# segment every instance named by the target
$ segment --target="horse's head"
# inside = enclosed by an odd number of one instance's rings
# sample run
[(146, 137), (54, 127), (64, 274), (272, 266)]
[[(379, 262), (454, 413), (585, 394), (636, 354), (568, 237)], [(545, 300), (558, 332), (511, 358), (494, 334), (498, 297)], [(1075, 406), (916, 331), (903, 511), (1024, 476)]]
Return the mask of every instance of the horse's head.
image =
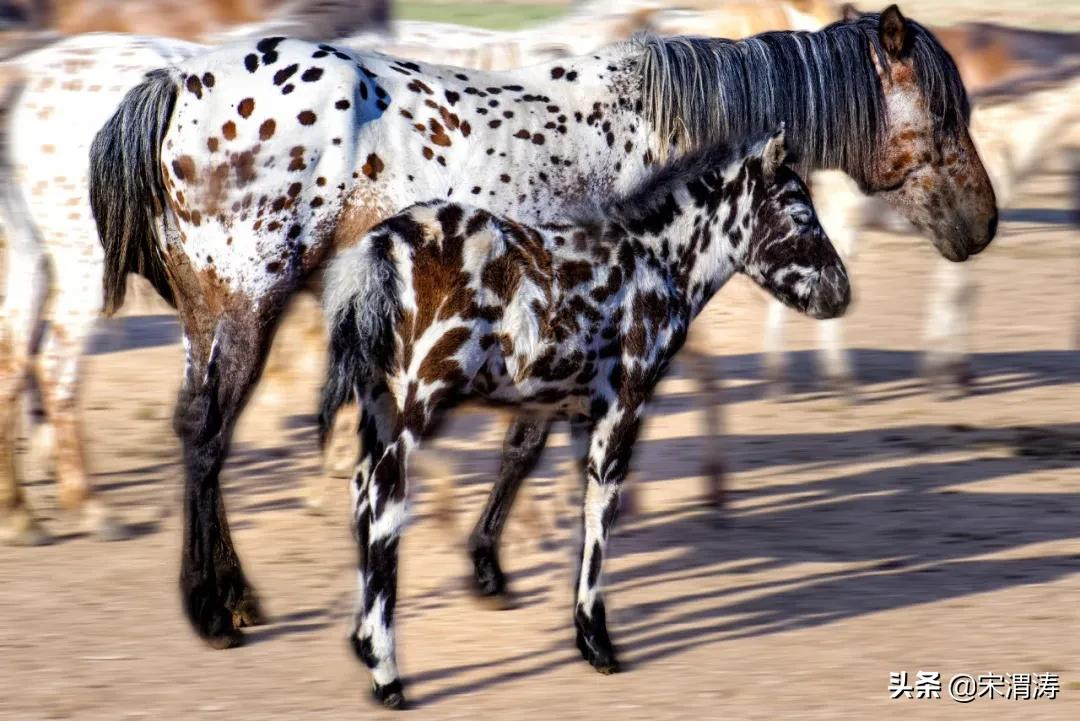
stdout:
[(937, 40), (921, 25), (908, 21), (894, 4), (878, 16), (846, 14), (849, 22), (876, 24), (880, 47), (869, 48), (882, 85), (887, 123), (881, 139), (884, 144), (863, 180), (867, 190), (881, 195), (922, 231), (930, 236), (943, 257), (959, 262), (984, 249), (995, 236), (998, 218), (994, 189), (968, 132), (969, 108), (966, 93), (954, 62)]
[(817, 218), (807, 186), (788, 162), (782, 128), (755, 148), (745, 162), (753, 200), (748, 243), (739, 249), (743, 272), (783, 303), (815, 318), (832, 318), (843, 314), (850, 300), (850, 286), (847, 272), (842, 261)]

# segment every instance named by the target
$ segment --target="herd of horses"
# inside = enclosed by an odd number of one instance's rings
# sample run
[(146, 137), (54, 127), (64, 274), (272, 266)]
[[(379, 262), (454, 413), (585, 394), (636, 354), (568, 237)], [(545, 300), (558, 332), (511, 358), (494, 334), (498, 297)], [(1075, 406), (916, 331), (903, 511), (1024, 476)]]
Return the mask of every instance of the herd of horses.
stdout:
[[(318, 287), (328, 312), (330, 364), (320, 419), (325, 440), (343, 403), (360, 399), (360, 456), (350, 480), (359, 553), (355, 651), (371, 669), (376, 699), (393, 708), (405, 701), (393, 653), (398, 541), (406, 516), (406, 457), (435, 427), (440, 410), (474, 395), (498, 402), (512, 415), (499, 473), (469, 544), (477, 593), (496, 598), (508, 592), (497, 549), (509, 508), (544, 447), (552, 420), (569, 419), (586, 494), (574, 619), (581, 655), (605, 674), (618, 668), (599, 589), (604, 548), (647, 399), (683, 342), (698, 355), (689, 322), (733, 272), (744, 272), (782, 303), (819, 318), (838, 317), (850, 299), (846, 271), (832, 244), (851, 251), (863, 194), (875, 196), (927, 237), (953, 269), (988, 245), (996, 233), (999, 206), (1077, 113), (1080, 50), (1075, 36), (979, 26), (933, 32), (891, 6), (879, 15), (811, 0), (702, 9), (617, 11), (584, 6), (548, 27), (508, 34), (397, 23), (396, 37), (335, 31), (311, 42), (262, 33), (290, 19), (246, 17), (248, 32), (207, 21), (202, 38), (234, 38), (220, 47), (174, 38), (103, 34), (74, 35), (13, 56), (0, 66), (0, 210), (7, 246), (0, 334), (0, 521), (8, 541), (31, 544), (48, 538), (20, 491), (15, 443), (21, 399), (34, 375), (53, 434), (61, 502), (83, 511), (93, 530), (108, 538), (119, 530), (87, 482), (78, 412), (81, 357), (100, 317), (122, 307), (129, 274), (142, 275), (179, 314), (187, 363), (174, 417), (185, 466), (181, 597), (194, 631), (217, 649), (241, 643), (243, 627), (264, 621), (233, 544), (218, 479), (238, 416), (264, 371), (276, 328), (295, 293)], [(951, 273), (943, 297), (961, 306), (971, 279)], [(722, 497), (722, 457), (707, 458), (713, 500)], [(946, 345), (946, 364), (962, 363), (962, 348)], [(804, 178), (818, 187), (812, 204)]]

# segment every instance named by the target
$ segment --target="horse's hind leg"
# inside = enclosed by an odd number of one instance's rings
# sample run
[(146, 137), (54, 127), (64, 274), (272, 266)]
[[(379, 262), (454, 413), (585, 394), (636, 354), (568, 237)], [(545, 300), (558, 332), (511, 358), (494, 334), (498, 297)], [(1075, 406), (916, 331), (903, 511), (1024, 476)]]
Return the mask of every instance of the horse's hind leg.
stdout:
[(273, 324), (246, 310), (211, 318), (182, 310), (187, 352), (186, 373), (177, 403), (174, 424), (182, 444), (185, 467), (184, 518), (185, 529), (181, 563), (180, 584), (184, 609), (196, 632), (214, 648), (227, 648), (243, 642), (238, 628), (262, 621), (256, 596), (248, 584), (232, 542), (218, 475), (226, 458), (235, 424), (257, 380), (268, 350)]
[[(535, 467), (545, 446), (550, 426), (550, 420), (524, 412), (515, 416), (505, 436), (499, 473), (479, 519), (468, 541), (469, 554), (473, 562), (475, 589), (479, 596), (486, 599), (506, 599), (506, 580), (499, 562), (498, 548), (503, 530), (522, 482)], [(499, 605), (506, 607), (505, 601)]]
[(5, 214), (8, 247), (6, 254), (6, 278), (2, 311), (0, 315), (0, 540), (19, 545), (35, 545), (47, 542), (49, 537), (27, 504), (21, 488), (21, 471), (15, 449), (23, 394), (33, 359), (35, 336), (40, 330), (43, 309), (49, 285), (48, 273), (43, 254), (34, 239), (24, 236), (16, 224), (8, 222)]

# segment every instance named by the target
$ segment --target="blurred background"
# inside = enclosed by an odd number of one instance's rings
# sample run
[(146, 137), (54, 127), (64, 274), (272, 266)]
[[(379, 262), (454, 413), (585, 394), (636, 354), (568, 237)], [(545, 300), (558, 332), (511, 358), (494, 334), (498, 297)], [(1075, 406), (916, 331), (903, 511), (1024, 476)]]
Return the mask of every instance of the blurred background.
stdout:
[[(1063, 690), (1055, 701), (976, 700), (978, 718), (1067, 719), (1080, 715), (1080, 152), (1080, 1), (906, 0), (900, 9), (935, 32), (957, 60), (974, 102), (972, 131), (999, 193), (1002, 223), (995, 244), (964, 267), (945, 265), (928, 242), (874, 204), (854, 199), (842, 178), (817, 177), (814, 192), (827, 227), (847, 251), (857, 300), (840, 326), (779, 314), (749, 282), (730, 282), (698, 322), (704, 329), (659, 391), (635, 455), (631, 503), (615, 534), (607, 570), (609, 624), (629, 670), (601, 678), (579, 662), (569, 622), (579, 489), (568, 477), (567, 436), (560, 428), (519, 499), (502, 554), (517, 607), (498, 613), (476, 604), (468, 589), (465, 539), (491, 485), (505, 422), (498, 414), (461, 412), (421, 457), (410, 479), (414, 521), (404, 537), (399, 615), (399, 656), (417, 715), (426, 718), (946, 718), (966, 712), (952, 700), (889, 700), (889, 672), (1059, 673)], [(183, 362), (178, 326), (168, 308), (136, 280), (122, 316), (103, 324), (84, 357), (78, 410), (89, 482), (116, 522), (109, 534), (96, 533), (60, 502), (47, 425), (31, 392), (16, 444), (27, 500), (40, 522), (37, 546), (0, 545), (0, 719), (341, 718), (381, 713), (367, 702), (367, 676), (343, 643), (352, 605), (354, 549), (348, 530), (349, 440), (333, 448), (326, 472), (314, 438), (314, 400), (322, 373), (321, 320), (315, 299), (299, 296), (278, 338), (266, 376), (244, 417), (223, 477), (237, 547), (272, 619), (235, 652), (209, 652), (189, 631), (176, 599), (182, 474), (170, 416)], [(65, 35), (105, 30), (179, 37), (209, 44), (270, 31), (321, 39), (361, 38), (367, 47), (425, 60), (496, 69), (583, 52), (640, 31), (738, 36), (770, 29), (814, 29), (841, 17), (831, 0), (494, 2), (280, 0), (0, 1), (0, 57), (11, 59)], [(713, 436), (704, 420), (710, 412), (721, 425)]]

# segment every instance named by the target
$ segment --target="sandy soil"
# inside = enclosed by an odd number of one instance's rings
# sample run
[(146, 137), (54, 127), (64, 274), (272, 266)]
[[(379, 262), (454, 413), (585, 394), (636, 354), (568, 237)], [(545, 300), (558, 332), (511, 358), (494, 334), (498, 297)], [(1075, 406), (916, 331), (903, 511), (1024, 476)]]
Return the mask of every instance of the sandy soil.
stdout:
[[(415, 521), (406, 534), (399, 616), (401, 660), (416, 718), (943, 718), (975, 713), (981, 718), (1068, 719), (1080, 715), (1080, 530), (1080, 354), (1070, 348), (1080, 270), (1076, 231), (1067, 224), (1066, 176), (1053, 170), (1031, 181), (991, 249), (975, 261), (981, 288), (972, 341), (979, 384), (970, 397), (943, 401), (924, 391), (915, 370), (933, 251), (924, 240), (873, 233), (852, 265), (858, 294), (848, 325), (861, 384), (853, 404), (813, 391), (809, 353), (795, 354), (796, 393), (783, 401), (769, 400), (759, 372), (763, 305), (759, 292), (739, 281), (725, 289), (703, 318), (716, 342), (715, 369), (727, 382), (731, 506), (723, 515), (700, 507), (698, 398), (693, 383), (678, 371), (662, 388), (635, 458), (641, 509), (615, 535), (607, 579), (611, 629), (629, 669), (614, 678), (596, 675), (576, 656), (570, 620), (571, 540), (577, 515), (560, 474), (567, 439), (558, 435), (526, 492), (543, 519), (542, 534), (514, 518), (504, 555), (520, 607), (499, 613), (477, 606), (465, 588), (464, 538), (487, 490), (501, 428), (496, 420), (470, 414), (453, 425), (439, 447), (460, 472), (454, 486), (459, 512), (449, 525), (432, 516), (433, 483), (420, 477), (414, 483)], [(319, 474), (311, 416), (316, 379), (256, 399), (243, 424), (225, 477), (235, 540), (272, 619), (237, 650), (212, 652), (189, 633), (176, 594), (179, 537), (177, 448), (168, 421), (181, 358), (174, 321), (164, 314), (125, 318), (119, 335), (90, 358), (86, 407), (94, 484), (132, 527), (134, 539), (110, 545), (79, 535), (77, 521), (56, 511), (55, 486), (39, 471), (29, 493), (59, 542), (39, 549), (0, 548), (0, 713), (2, 719), (347, 718), (384, 715), (368, 701), (366, 673), (345, 649), (353, 580), (344, 481), (328, 481), (329, 514), (317, 518), (302, 511), (302, 486)], [(889, 701), (889, 672), (1060, 672), (1063, 691), (1057, 701), (978, 700), (970, 711), (949, 700)], [(791, 330), (797, 349), (812, 347), (813, 322), (801, 321)]]

